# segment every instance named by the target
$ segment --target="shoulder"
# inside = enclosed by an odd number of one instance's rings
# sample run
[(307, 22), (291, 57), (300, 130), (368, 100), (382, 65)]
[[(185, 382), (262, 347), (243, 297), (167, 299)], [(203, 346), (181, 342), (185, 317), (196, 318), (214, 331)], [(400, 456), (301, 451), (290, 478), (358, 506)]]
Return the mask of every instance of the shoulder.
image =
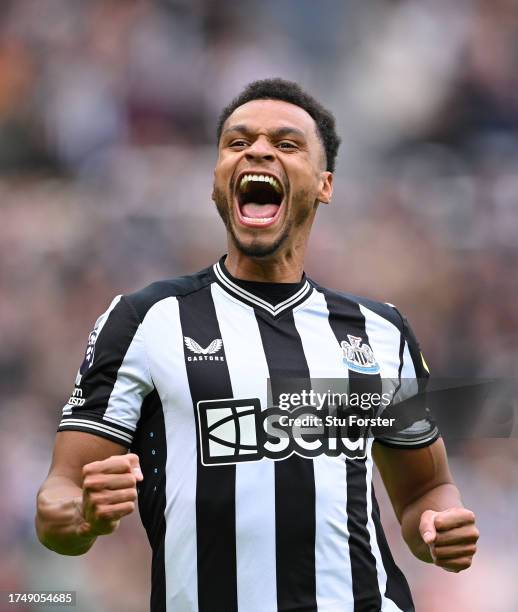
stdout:
[(323, 287), (312, 281), (311, 282), (316, 289), (324, 294), (328, 303), (348, 305), (350, 307), (355, 306), (364, 312), (366, 310), (377, 315), (390, 324), (396, 327), (401, 333), (405, 333), (407, 324), (405, 319), (398, 309), (393, 305), (387, 302), (378, 301), (368, 298), (334, 290)]
[(376, 314), (390, 323), (391, 323), (401, 331), (404, 331), (405, 319), (397, 308), (393, 305), (387, 302), (380, 302), (361, 296), (349, 295), (350, 299), (355, 301), (368, 310)]
[(213, 277), (212, 266), (199, 272), (193, 274), (170, 279), (157, 281), (140, 290), (130, 294), (126, 294), (123, 298), (133, 309), (136, 313), (138, 318), (142, 321), (150, 309), (159, 302), (171, 297), (180, 297), (188, 295), (206, 287), (213, 282)]

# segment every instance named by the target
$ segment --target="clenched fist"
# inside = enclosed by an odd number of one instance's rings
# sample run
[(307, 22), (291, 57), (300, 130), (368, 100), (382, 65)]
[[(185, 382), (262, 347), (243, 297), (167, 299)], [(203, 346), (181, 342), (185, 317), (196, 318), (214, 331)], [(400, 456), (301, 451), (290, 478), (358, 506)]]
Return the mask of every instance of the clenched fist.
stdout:
[(479, 532), (475, 525), (475, 516), (473, 512), (465, 508), (451, 508), (440, 512), (428, 510), (421, 515), (419, 529), (422, 539), (429, 547), (433, 562), (438, 566), (452, 572), (459, 572), (470, 567), (476, 550), (476, 543), (479, 537)]
[(117, 528), (121, 518), (133, 512), (137, 496), (136, 483), (144, 479), (140, 468), (138, 456), (134, 454), (112, 456), (102, 461), (97, 461), (87, 464), (83, 468), (83, 492), (82, 511), (83, 521), (79, 527), (79, 534), (84, 535), (103, 535), (111, 533)]

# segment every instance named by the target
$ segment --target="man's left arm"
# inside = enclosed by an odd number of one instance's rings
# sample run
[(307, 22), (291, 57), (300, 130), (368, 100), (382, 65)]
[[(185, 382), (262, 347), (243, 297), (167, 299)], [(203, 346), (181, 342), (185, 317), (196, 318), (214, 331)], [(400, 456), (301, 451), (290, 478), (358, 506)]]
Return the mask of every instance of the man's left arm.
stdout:
[(453, 481), (448, 465), (446, 452), (443, 441), (440, 437), (430, 445), (423, 448), (413, 449), (394, 448), (375, 442), (373, 446), (373, 456), (385, 485), (397, 517), (402, 527), (402, 535), (413, 554), (423, 561), (433, 563), (449, 571), (458, 572), (470, 567), (476, 548), (479, 532), (475, 525), (475, 514), (463, 506), (459, 492)]

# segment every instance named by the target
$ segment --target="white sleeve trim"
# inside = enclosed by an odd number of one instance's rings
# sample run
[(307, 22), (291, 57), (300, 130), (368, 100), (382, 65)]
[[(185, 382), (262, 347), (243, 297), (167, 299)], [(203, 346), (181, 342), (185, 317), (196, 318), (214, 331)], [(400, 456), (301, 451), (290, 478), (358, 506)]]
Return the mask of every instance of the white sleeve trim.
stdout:
[(62, 420), (59, 426), (59, 429), (68, 428), (76, 429), (77, 427), (81, 427), (95, 431), (111, 435), (120, 439), (126, 443), (131, 444), (133, 436), (127, 433), (99, 422), (85, 419), (74, 419), (68, 418)]

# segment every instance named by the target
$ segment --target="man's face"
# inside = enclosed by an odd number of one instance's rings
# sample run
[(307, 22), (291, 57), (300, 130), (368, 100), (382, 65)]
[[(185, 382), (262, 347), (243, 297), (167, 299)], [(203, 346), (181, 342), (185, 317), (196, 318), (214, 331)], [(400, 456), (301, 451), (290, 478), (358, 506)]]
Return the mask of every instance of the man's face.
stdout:
[(268, 257), (283, 248), (290, 248), (299, 240), (306, 240), (319, 202), (329, 202), (332, 192), (332, 173), (325, 171), (325, 153), (314, 121), (308, 113), (298, 106), (278, 100), (255, 100), (238, 107), (223, 125), (214, 177), (213, 199), (232, 239), (241, 252), (251, 257)]

